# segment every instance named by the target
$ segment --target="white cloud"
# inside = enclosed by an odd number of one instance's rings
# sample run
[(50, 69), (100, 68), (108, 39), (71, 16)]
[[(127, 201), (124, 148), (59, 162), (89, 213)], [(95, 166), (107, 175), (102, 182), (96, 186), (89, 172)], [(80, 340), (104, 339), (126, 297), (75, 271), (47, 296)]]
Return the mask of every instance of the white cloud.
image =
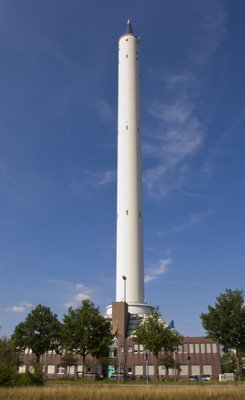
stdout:
[(65, 304), (65, 307), (71, 307), (75, 308), (76, 307), (84, 300), (92, 300), (92, 297), (85, 293), (79, 293), (69, 299)]
[(19, 303), (18, 301), (18, 305), (14, 305), (13, 307), (6, 308), (6, 311), (10, 312), (21, 313), (22, 313), (29, 310), (32, 306), (32, 303), (31, 303), (24, 301), (20, 301)]
[(21, 306), (14, 306), (10, 308), (6, 308), (6, 311), (18, 313), (21, 313), (25, 311), (25, 307)]
[(166, 259), (161, 259), (159, 260), (157, 265), (152, 265), (151, 267), (147, 268), (147, 274), (146, 274), (144, 279), (145, 283), (149, 282), (149, 281), (157, 279), (159, 276), (160, 275), (166, 273), (167, 269), (167, 267), (172, 261), (172, 259), (170, 257)]
[(25, 307), (26, 308), (31, 308), (32, 307), (32, 303), (31, 303), (24, 301), (20, 301), (19, 303), (20, 305)]
[(83, 288), (85, 286), (82, 284), (76, 284), (75, 287), (77, 289)]
[(85, 196), (91, 196), (95, 190), (99, 190), (98, 189), (112, 183), (116, 180), (116, 170), (100, 171), (83, 170), (78, 177), (73, 177), (71, 184), (71, 189), (75, 194)]

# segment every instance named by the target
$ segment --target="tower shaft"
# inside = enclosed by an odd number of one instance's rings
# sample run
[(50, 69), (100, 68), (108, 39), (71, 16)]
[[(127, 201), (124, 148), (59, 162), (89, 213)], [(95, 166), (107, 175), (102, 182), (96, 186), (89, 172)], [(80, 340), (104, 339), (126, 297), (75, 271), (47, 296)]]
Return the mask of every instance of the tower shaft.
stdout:
[[(140, 115), (140, 87), (139, 64), (139, 38), (133, 34), (131, 28), (119, 40), (119, 58), (118, 81), (118, 155), (117, 178), (117, 235), (116, 300), (117, 302), (125, 300), (129, 305), (133, 303), (144, 303), (144, 278), (143, 245), (142, 202), (141, 130)], [(122, 276), (126, 277), (126, 281), (122, 279)]]

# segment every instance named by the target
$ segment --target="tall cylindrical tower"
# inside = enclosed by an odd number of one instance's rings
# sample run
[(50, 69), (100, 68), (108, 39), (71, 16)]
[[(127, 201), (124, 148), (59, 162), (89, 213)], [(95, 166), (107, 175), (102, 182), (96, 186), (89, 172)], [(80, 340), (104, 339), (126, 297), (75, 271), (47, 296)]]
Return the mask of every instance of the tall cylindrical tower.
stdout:
[[(126, 33), (119, 38), (118, 96), (118, 155), (117, 178), (117, 243), (116, 280), (116, 301), (127, 301), (128, 304), (135, 304), (144, 303), (144, 273), (143, 250), (142, 195), (141, 138), (140, 105), (140, 85), (139, 62), (139, 38), (133, 34), (132, 28), (129, 20), (127, 26)], [(126, 291), (126, 300), (124, 297)]]

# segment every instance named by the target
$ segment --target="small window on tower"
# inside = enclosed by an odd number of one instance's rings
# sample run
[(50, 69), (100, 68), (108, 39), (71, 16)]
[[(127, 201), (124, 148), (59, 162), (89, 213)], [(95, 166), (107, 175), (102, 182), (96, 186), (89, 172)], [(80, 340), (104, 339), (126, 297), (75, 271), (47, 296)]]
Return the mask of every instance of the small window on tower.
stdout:
[(128, 210), (126, 210), (126, 215), (128, 215)]
[(128, 55), (126, 55), (126, 58), (128, 58)]
[(138, 133), (140, 131), (139, 127), (138, 129)]
[(128, 125), (126, 125), (126, 130), (128, 130)]
[(141, 212), (139, 212), (139, 217), (141, 217)]
[(125, 40), (128, 41), (128, 39)]
[(138, 61), (138, 57), (136, 57), (136, 61)]

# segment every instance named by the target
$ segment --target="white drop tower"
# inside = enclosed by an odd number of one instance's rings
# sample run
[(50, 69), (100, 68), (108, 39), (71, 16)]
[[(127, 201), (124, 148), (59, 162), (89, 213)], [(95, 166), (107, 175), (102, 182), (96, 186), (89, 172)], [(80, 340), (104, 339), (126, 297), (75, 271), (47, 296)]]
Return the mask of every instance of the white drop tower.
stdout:
[[(150, 312), (150, 307), (144, 301), (144, 268), (143, 245), (143, 223), (142, 200), (142, 176), (141, 153), (141, 129), (140, 106), (140, 78), (139, 59), (140, 53), (139, 38), (133, 34), (130, 21), (128, 19), (126, 33), (119, 38), (118, 83), (118, 153), (117, 176), (117, 245), (116, 268), (116, 302), (126, 301), (129, 307), (128, 311), (133, 314), (144, 314)], [(109, 313), (110, 306), (107, 309)]]

